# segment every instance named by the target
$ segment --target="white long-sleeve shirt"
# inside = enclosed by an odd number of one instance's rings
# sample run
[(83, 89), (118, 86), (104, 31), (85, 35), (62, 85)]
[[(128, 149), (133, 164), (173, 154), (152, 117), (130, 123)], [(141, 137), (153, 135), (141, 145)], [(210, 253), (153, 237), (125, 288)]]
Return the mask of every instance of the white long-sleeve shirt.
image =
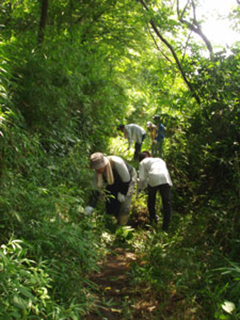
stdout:
[(126, 135), (128, 139), (129, 147), (128, 145), (129, 149), (134, 141), (137, 143), (141, 144), (142, 142), (142, 136), (147, 133), (145, 131), (143, 128), (136, 124), (127, 124), (129, 125), (125, 125), (124, 128)]
[(165, 161), (160, 158), (157, 158), (147, 157), (140, 162), (139, 167), (139, 191), (147, 186), (147, 184), (153, 187), (164, 184), (168, 184), (171, 186), (173, 185), (172, 182), (169, 172), (166, 165)]

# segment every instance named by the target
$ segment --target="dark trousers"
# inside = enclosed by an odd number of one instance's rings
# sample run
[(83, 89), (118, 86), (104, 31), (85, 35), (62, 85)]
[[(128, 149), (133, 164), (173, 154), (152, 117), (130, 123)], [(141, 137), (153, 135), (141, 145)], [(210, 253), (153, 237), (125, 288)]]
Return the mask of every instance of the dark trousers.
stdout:
[(115, 180), (115, 184), (106, 186), (106, 196), (107, 196), (105, 201), (106, 209), (106, 213), (109, 214), (115, 215), (116, 218), (118, 214), (120, 209), (121, 204), (118, 200), (117, 198), (117, 194), (119, 189), (118, 186)]
[(162, 199), (163, 209), (163, 222), (162, 229), (167, 232), (171, 218), (171, 187), (167, 184), (162, 184), (164, 185), (159, 185), (155, 187), (148, 186), (148, 208), (150, 216), (150, 220), (152, 221), (156, 221), (157, 223), (156, 208), (155, 209), (156, 202), (156, 196), (158, 191), (159, 191)]
[(112, 198), (115, 196), (111, 195), (111, 198), (107, 199), (105, 203), (106, 205), (106, 213), (109, 214), (114, 215), (116, 218), (118, 215), (120, 210), (121, 204), (117, 199), (118, 198)]
[(144, 134), (142, 135), (142, 139), (141, 143), (137, 143), (136, 141), (135, 146), (134, 160), (138, 160), (139, 158), (139, 157), (141, 150), (142, 144), (146, 136), (146, 134)]

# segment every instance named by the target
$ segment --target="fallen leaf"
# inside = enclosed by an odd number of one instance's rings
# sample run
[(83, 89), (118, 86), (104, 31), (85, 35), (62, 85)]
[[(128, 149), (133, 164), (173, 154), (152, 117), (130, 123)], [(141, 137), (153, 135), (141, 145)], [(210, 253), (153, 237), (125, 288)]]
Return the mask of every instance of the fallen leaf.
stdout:
[(227, 301), (225, 301), (222, 305), (222, 309), (225, 311), (230, 314), (235, 310), (235, 304), (231, 302)]
[(111, 287), (105, 287), (104, 291), (105, 289), (105, 291), (110, 290), (111, 290)]
[(122, 310), (111, 308), (112, 313), (113, 312), (122, 313)]

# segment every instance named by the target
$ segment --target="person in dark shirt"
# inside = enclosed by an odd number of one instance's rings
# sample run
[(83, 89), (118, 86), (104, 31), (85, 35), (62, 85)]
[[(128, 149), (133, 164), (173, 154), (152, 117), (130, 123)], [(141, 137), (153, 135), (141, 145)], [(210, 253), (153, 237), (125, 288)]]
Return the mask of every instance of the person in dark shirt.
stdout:
[(157, 126), (155, 139), (154, 140), (153, 148), (152, 152), (153, 156), (156, 156), (163, 157), (163, 148), (165, 136), (165, 128), (163, 124), (159, 115), (155, 115), (153, 118), (156, 126)]

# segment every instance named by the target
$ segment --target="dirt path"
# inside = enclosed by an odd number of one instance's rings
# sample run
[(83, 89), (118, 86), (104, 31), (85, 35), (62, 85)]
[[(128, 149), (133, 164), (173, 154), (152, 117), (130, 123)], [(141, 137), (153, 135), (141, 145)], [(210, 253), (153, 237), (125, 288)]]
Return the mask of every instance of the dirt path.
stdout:
[(92, 281), (97, 284), (98, 289), (96, 291), (96, 308), (85, 320), (128, 320), (135, 319), (160, 320), (162, 319), (153, 315), (158, 303), (155, 298), (151, 295), (151, 288), (139, 288), (132, 284), (131, 279), (130, 270), (131, 264), (137, 262), (137, 257), (134, 253), (125, 248), (115, 248), (107, 257), (106, 261), (101, 264), (101, 272), (96, 274), (91, 277)]

